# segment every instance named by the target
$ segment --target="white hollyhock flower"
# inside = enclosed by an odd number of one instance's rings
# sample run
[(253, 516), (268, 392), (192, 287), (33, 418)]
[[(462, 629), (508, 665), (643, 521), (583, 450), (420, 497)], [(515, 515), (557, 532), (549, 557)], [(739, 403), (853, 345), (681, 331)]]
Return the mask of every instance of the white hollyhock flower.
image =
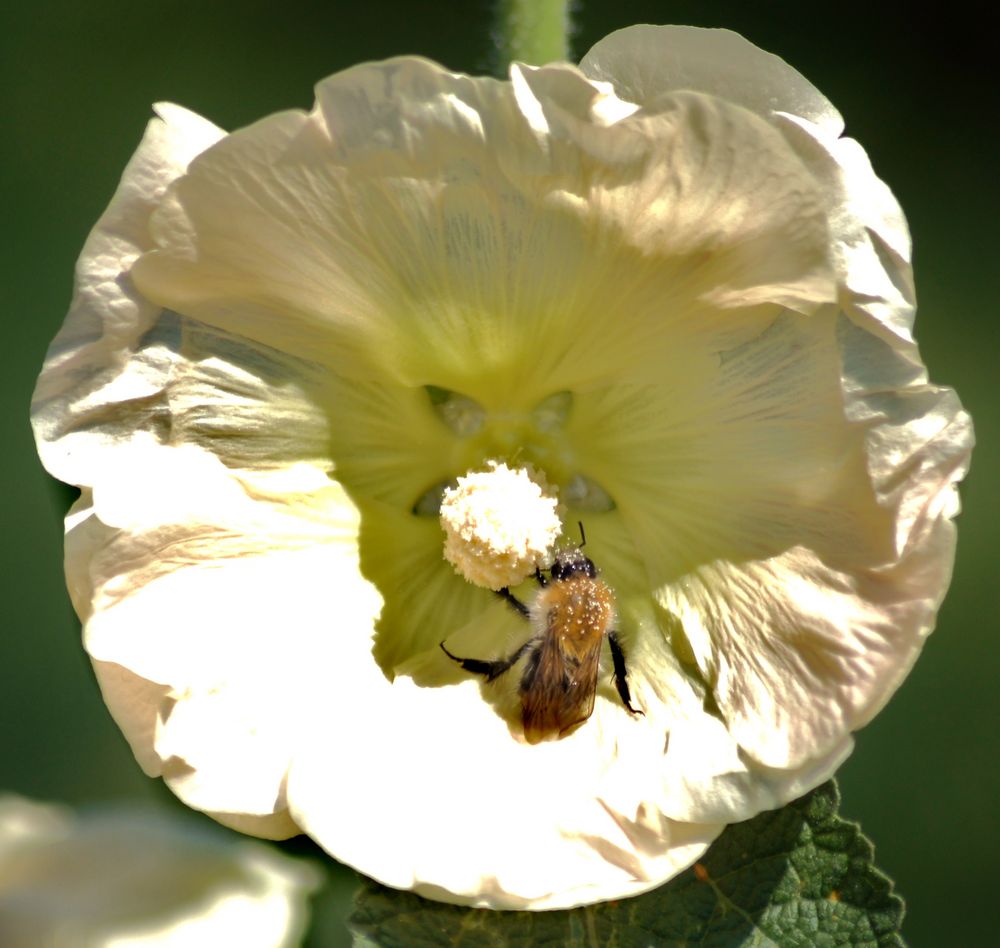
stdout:
[[(646, 891), (692, 862), (726, 824), (788, 801), (828, 777), (915, 661), (950, 578), (957, 494), (973, 435), (954, 392), (930, 384), (913, 340), (909, 238), (902, 213), (829, 102), (791, 67), (727, 31), (638, 26), (608, 36), (576, 66), (512, 67), (509, 82), (453, 74), (421, 58), (359, 65), (319, 83), (314, 111), (280, 113), (229, 135), (176, 106), (162, 106), (82, 253), (73, 307), (48, 356), (33, 406), (40, 453), (52, 474), (83, 489), (68, 519), (67, 578), (105, 699), (142, 765), (190, 805), (251, 833), (277, 837), (304, 830), (336, 857), (387, 883), (451, 901), (496, 907), (554, 908)], [(614, 622), (637, 715), (622, 706), (604, 644), (593, 716), (565, 738), (526, 744), (518, 715), (519, 666), (489, 682), (443, 652), (488, 662), (510, 654), (534, 633), (506, 602), (459, 576), (445, 559), (437, 509), (445, 488), (492, 461), (535, 470), (558, 494), (566, 544), (585, 523), (588, 553), (614, 596)], [(523, 603), (535, 595), (530, 581), (512, 591)]]
[(73, 948), (84, 945), (132, 948), (149, 945), (187, 947), (228, 945), (267, 948), (300, 944), (308, 919), (307, 897), (321, 884), (316, 867), (286, 858), (260, 844), (233, 840), (153, 813), (110, 809), (77, 816), (65, 807), (42, 804), (12, 795), (0, 796), (0, 931), (5, 948)]

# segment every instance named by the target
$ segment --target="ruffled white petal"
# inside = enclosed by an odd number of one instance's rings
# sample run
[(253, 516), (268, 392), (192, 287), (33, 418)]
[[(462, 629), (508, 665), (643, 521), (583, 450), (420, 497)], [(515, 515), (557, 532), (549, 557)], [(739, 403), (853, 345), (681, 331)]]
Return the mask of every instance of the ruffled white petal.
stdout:
[(737, 822), (768, 809), (774, 809), (802, 795), (830, 778), (849, 755), (855, 742), (845, 734), (824, 752), (791, 769), (769, 768), (750, 758), (736, 741), (736, 737), (720, 718), (690, 709), (686, 715), (678, 715), (673, 721), (663, 774), (663, 810), (677, 820), (711, 819), (726, 823)]
[(621, 99), (645, 106), (665, 93), (688, 89), (704, 92), (764, 115), (775, 112), (789, 112), (822, 127), (826, 133), (835, 138), (843, 131), (843, 120), (831, 104), (813, 85), (779, 57), (761, 50), (733, 31), (680, 26), (636, 25), (619, 30), (600, 40), (581, 60), (580, 70), (591, 79), (609, 81)]
[[(338, 637), (372, 625), (380, 603), (357, 572), (357, 515), (341, 491), (327, 480), (279, 473), (240, 483), (212, 457), (195, 448), (153, 449), (145, 460), (136, 449), (104, 479), (84, 522), (80, 511), (70, 567), (81, 597), (96, 605), (84, 634), (112, 713), (130, 723), (125, 732), (148, 772), (160, 773), (189, 804), (203, 810), (267, 816), (285, 808), (284, 781), (303, 716), (311, 714), (308, 678), (315, 672), (323, 682), (335, 667)], [(311, 576), (311, 596), (283, 595), (291, 577)], [(259, 495), (294, 483), (300, 493), (284, 493), (284, 505), (261, 503)], [(151, 703), (140, 717), (135, 711), (137, 696)]]
[[(912, 338), (913, 298), (908, 230), (902, 212), (855, 142), (837, 139), (841, 126), (809, 98), (807, 85), (785, 65), (734, 36), (699, 31), (686, 51), (711, 42), (714, 55), (732, 55), (737, 72), (748, 59), (768, 60), (764, 74), (793, 73), (785, 98), (756, 99), (769, 84), (753, 83), (749, 94), (725, 88), (723, 69), (705, 87), (771, 118), (822, 190), (841, 286), (839, 306), (803, 320), (785, 315), (732, 348), (718, 345), (719, 368), (704, 363), (658, 395), (645, 391), (611, 393), (621, 404), (598, 412), (640, 414), (643, 444), (633, 455), (616, 435), (596, 439), (603, 452), (630, 460), (619, 468), (646, 494), (659, 482), (673, 500), (650, 515), (621, 509), (647, 563), (657, 563), (652, 582), (664, 582), (659, 603), (679, 622), (731, 731), (743, 749), (768, 767), (802, 768), (811, 757), (832, 754), (845, 735), (866, 723), (897, 686), (917, 655), (950, 578), (957, 500), (954, 485), (964, 473), (972, 443), (972, 426), (951, 391), (929, 385)], [(672, 62), (673, 48), (688, 31), (644, 26), (601, 41), (583, 68), (604, 79), (613, 65), (619, 71), (618, 94), (644, 104), (667, 89), (686, 86), (699, 66)], [(632, 62), (614, 52), (632, 39), (660, 52)], [(590, 468), (608, 479), (622, 475), (597, 456)]]
[(276, 948), (298, 944), (307, 926), (307, 898), (321, 883), (315, 868), (286, 858), (258, 844), (235, 843), (218, 833), (142, 811), (112, 810), (76, 816), (64, 808), (9, 796), (0, 798), (0, 926), (6, 948), (33, 948), (38, 945), (171, 946), (182, 947), (230, 944)]
[[(655, 755), (662, 752), (663, 737), (648, 729), (644, 747), (609, 756), (608, 747), (625, 732), (622, 709), (601, 701), (589, 725), (567, 739), (534, 747), (511, 740), (508, 727), (479, 696), (479, 686), (469, 680), (450, 687), (423, 688), (404, 676), (389, 685), (373, 671), (360, 682), (357, 694), (340, 688), (327, 694), (322, 720), (356, 719), (356, 726), (331, 730), (319, 723), (307, 750), (296, 757), (287, 788), (296, 822), (334, 855), (389, 885), (456, 902), (500, 908), (562, 908), (599, 899), (632, 895), (650, 889), (693, 862), (723, 827), (706, 821), (678, 823), (662, 816), (656, 803)], [(360, 770), (345, 782), (338, 760), (361, 761)], [(332, 794), (338, 805), (326, 805)]]
[[(493, 81), (450, 75), (419, 59), (358, 66), (320, 85), (317, 111), (305, 116), (290, 112), (236, 133), (203, 156), (163, 202), (152, 224), (159, 248), (139, 261), (133, 272), (144, 293), (173, 309), (359, 380), (374, 374), (462, 391), (490, 407), (512, 399), (533, 404), (553, 391), (655, 361), (664, 351), (665, 323), (688, 316), (699, 319), (703, 305), (748, 306), (765, 300), (808, 310), (834, 296), (827, 228), (819, 192), (783, 136), (744, 110), (688, 93), (669, 98), (639, 113), (607, 119), (613, 100), (566, 66), (515, 70), (513, 88)], [(607, 339), (608, 313), (617, 314), (618, 332)], [(616, 275), (625, 270), (634, 275), (626, 285)]]
[[(871, 315), (865, 327), (872, 333), (907, 345), (896, 347), (904, 351), (913, 343), (912, 331), (915, 301), (910, 263), (911, 245), (908, 227), (901, 209), (886, 185), (876, 177), (866, 155), (855, 141), (831, 136), (827, 131), (796, 116), (775, 115), (775, 122), (823, 190), (841, 279), (860, 307)], [(919, 367), (919, 358), (911, 351), (909, 360)]]
[(75, 297), (64, 326), (51, 345), (33, 399), (32, 414), (40, 456), (51, 474), (72, 484), (93, 485), (108, 461), (108, 450), (146, 435), (143, 419), (167, 414), (161, 402), (164, 380), (171, 367), (171, 356), (155, 343), (134, 351), (160, 315), (160, 309), (135, 290), (126, 273), (141, 253), (152, 246), (148, 221), (170, 183), (184, 172), (190, 160), (225, 134), (197, 115), (175, 105), (162, 104), (157, 107), (161, 117), (150, 122), (141, 145), (126, 168), (116, 194), (89, 237), (77, 265)]

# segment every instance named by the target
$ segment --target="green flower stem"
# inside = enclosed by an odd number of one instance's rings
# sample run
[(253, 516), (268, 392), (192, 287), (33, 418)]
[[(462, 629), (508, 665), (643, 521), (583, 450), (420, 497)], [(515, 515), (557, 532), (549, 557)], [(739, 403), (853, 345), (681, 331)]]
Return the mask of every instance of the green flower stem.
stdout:
[(514, 60), (533, 65), (541, 65), (555, 61), (568, 61), (570, 57), (569, 43), (570, 25), (570, 0), (498, 0), (496, 36), (501, 70), (505, 71), (508, 64)]

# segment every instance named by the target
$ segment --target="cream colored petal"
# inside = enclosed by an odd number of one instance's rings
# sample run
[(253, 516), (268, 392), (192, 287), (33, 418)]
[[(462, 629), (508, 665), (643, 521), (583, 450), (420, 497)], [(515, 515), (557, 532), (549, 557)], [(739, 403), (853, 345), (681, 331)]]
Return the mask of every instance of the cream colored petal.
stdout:
[[(170, 687), (144, 679), (117, 664), (95, 660), (93, 664), (105, 703), (129, 744), (138, 762), (149, 777), (165, 777), (180, 796), (197, 797), (197, 782), (205, 780), (204, 774), (199, 775), (192, 771), (189, 765), (178, 758), (164, 759), (164, 746), (157, 739), (160, 722), (168, 721), (177, 702), (170, 695)], [(278, 809), (275, 813), (259, 814), (223, 812), (214, 811), (209, 814), (219, 822), (246, 834), (268, 839), (281, 840), (300, 834), (301, 830), (292, 820), (286, 809)], [(245, 741), (247, 751), (256, 754), (259, 750), (253, 742)], [(226, 806), (235, 806), (235, 799), (226, 798)]]
[(329, 449), (331, 417), (328, 409), (328, 378), (320, 367), (188, 319), (165, 314), (152, 330), (160, 337), (162, 347), (171, 351), (172, 370), (163, 390), (168, 416), (161, 422), (168, 427), (155, 431), (161, 440), (174, 444), (196, 445), (218, 457), (229, 469), (274, 470), (297, 464), (308, 464), (330, 476), (335, 468)]
[(774, 112), (790, 112), (821, 126), (835, 138), (843, 130), (843, 120), (828, 100), (807, 80), (779, 57), (762, 50), (730, 30), (679, 26), (634, 25), (617, 31), (599, 41), (582, 59), (580, 69), (590, 78), (611, 82), (621, 99), (645, 105), (665, 93), (683, 89), (705, 92), (765, 115)]
[(131, 278), (132, 263), (151, 245), (150, 216), (169, 186), (204, 149), (223, 138), (221, 130), (176, 106), (158, 106), (162, 119), (153, 120), (116, 193), (80, 255), (74, 302), (63, 329), (52, 345), (33, 400), (33, 418), (42, 458), (54, 474), (74, 484), (93, 485), (110, 466), (110, 454), (157, 444), (195, 443), (215, 453), (230, 467), (272, 467), (304, 461), (329, 471), (327, 415), (316, 406), (326, 381), (318, 366), (238, 337), (224, 334), (156, 306), (136, 290)]
[(111, 439), (123, 441), (145, 437), (150, 416), (163, 416), (162, 387), (171, 367), (171, 356), (156, 345), (144, 346), (139, 342), (160, 316), (160, 310), (137, 292), (126, 275), (132, 262), (151, 245), (148, 220), (170, 182), (177, 178), (196, 155), (225, 135), (207, 121), (175, 105), (163, 104), (157, 107), (161, 118), (151, 120), (141, 145), (127, 167), (113, 199), (89, 237), (78, 262), (73, 303), (63, 327), (51, 345), (33, 399), (32, 414), (40, 455), (51, 474), (71, 484), (91, 484), (107, 460), (103, 448)]
[[(910, 265), (911, 245), (908, 227), (902, 211), (889, 189), (875, 174), (865, 153), (854, 140), (837, 138), (824, 129), (796, 116), (775, 116), (775, 124), (809, 170), (824, 195), (837, 262), (843, 284), (866, 314), (864, 324), (866, 329), (892, 343), (913, 344), (912, 330), (915, 308), (915, 296)], [(915, 368), (923, 370), (916, 353), (911, 351), (908, 355)]]
[(242, 833), (268, 840), (281, 841), (301, 834), (302, 830), (292, 819), (286, 808), (269, 815), (256, 815), (215, 811), (208, 813), (212, 818), (221, 824)]
[(191, 317), (299, 358), (314, 360), (350, 380), (387, 377), (411, 386), (433, 384), (469, 395), (489, 409), (526, 407), (595, 373), (623, 372), (639, 359), (651, 363), (662, 353), (670, 321), (700, 314), (706, 304), (738, 307), (771, 301), (807, 311), (835, 297), (825, 211), (808, 171), (781, 134), (751, 112), (705, 96), (682, 93), (630, 116), (616, 99), (567, 66), (515, 70), (513, 86), (451, 74), (421, 60), (395, 60), (348, 70), (319, 85), (316, 112), (275, 116), (231, 135), (196, 161), (163, 202), (152, 225), (158, 248), (136, 263), (135, 280), (149, 298)]
[[(660, 602), (681, 628), (682, 650), (689, 649), (737, 744), (767, 767), (807, 769), (814, 758), (837, 759), (847, 735), (865, 724), (895, 690), (919, 652), (951, 575), (956, 482), (965, 471), (972, 440), (971, 425), (951, 391), (924, 384), (913, 348), (894, 347), (830, 309), (809, 318), (784, 314), (753, 340), (699, 363), (692, 357), (660, 390), (649, 386), (593, 392), (577, 405), (582, 468), (617, 499), (616, 513), (641, 562), (630, 571), (608, 564), (615, 589), (630, 588), (629, 572), (640, 573), (661, 590)], [(667, 629), (661, 650), (635, 656), (636, 671), (651, 677), (665, 662), (664, 649), (678, 650)], [(692, 800), (712, 793), (708, 782)]]
[(792, 769), (769, 768), (760, 764), (741, 749), (734, 735), (721, 719), (689, 708), (688, 714), (675, 717), (663, 769), (663, 794), (661, 804), (665, 813), (678, 820), (715, 820), (727, 823), (739, 822), (766, 810), (775, 809), (799, 797), (830, 778), (851, 753), (855, 742), (847, 734), (820, 755), (801, 762)]
[[(805, 164), (779, 132), (744, 110), (699, 94), (679, 93), (606, 127), (591, 114), (581, 115), (573, 98), (552, 99), (552, 77), (547, 69), (524, 72), (519, 104), (527, 112), (531, 95), (547, 132), (545, 160), (521, 171), (523, 186), (546, 219), (563, 220), (557, 259), (543, 258), (549, 273), (541, 285), (559, 287), (559, 304), (533, 305), (532, 335), (541, 343), (531, 362), (554, 389), (577, 387), (600, 369), (608, 379), (660, 378), (687, 334), (728, 331), (735, 337), (742, 331), (737, 318), (725, 311), (778, 303), (805, 313), (837, 298), (833, 253), (822, 191)], [(562, 285), (562, 273), (574, 275)]]
[(831, 308), (808, 317), (792, 313), (756, 312), (744, 324), (757, 332), (733, 347), (722, 332), (678, 335), (675, 353), (664, 366), (661, 385), (614, 386), (581, 395), (570, 431), (583, 470), (613, 495), (653, 588), (678, 580), (692, 568), (721, 558), (735, 561), (770, 557), (798, 543), (849, 559), (879, 562), (892, 552), (890, 513), (881, 509), (868, 480), (865, 431), (844, 419), (837, 341), (838, 315)]
[(734, 739), (756, 760), (771, 768), (798, 768), (842, 742), (846, 735), (862, 726), (880, 709), (910, 668), (930, 628), (949, 576), (953, 551), (951, 523), (936, 522), (929, 536), (921, 537), (913, 554), (890, 566), (846, 572), (830, 568), (813, 551), (798, 547), (769, 561), (743, 564), (719, 563), (705, 566), (661, 594), (663, 606), (679, 619)]
[(475, 345), (484, 359), (503, 348), (503, 329), (477, 317), (500, 306), (514, 274), (496, 284), (493, 274), (506, 268), (504, 238), (496, 212), (508, 206), (517, 194), (500, 180), (479, 117), (493, 118), (493, 139), (518, 129), (500, 106), (507, 95), (500, 83), (454, 76), (421, 60), (399, 60), (347, 70), (317, 87), (318, 108), (309, 116), (286, 113), (235, 134), (194, 167), (159, 213), (156, 231), (162, 249), (140, 262), (136, 275), (145, 292), (162, 303), (275, 347), (320, 361), (350, 377), (391, 375), (398, 380), (454, 386), (456, 373), (467, 376), (467, 345)]
[[(664, 736), (647, 727), (645, 744), (617, 755), (609, 750), (633, 723), (623, 709), (601, 699), (588, 725), (561, 741), (530, 746), (511, 740), (506, 724), (481, 700), (477, 683), (467, 680), (451, 687), (422, 688), (404, 676), (390, 684), (374, 671), (368, 671), (348, 653), (343, 658), (356, 670), (358, 691), (333, 690), (326, 694), (310, 740), (297, 755), (289, 778), (288, 797), (295, 820), (334, 856), (387, 884), (453, 902), (497, 908), (563, 908), (589, 901), (627, 896), (651, 889), (696, 859), (723, 827), (718, 824), (675, 823), (661, 815), (649, 795), (656, 792), (657, 770), (648, 753), (662, 754)], [(336, 760), (364, 761), (364, 768), (345, 780)], [(330, 729), (325, 722), (354, 716), (354, 727)]]
[(308, 924), (308, 897), (322, 881), (311, 865), (289, 859), (261, 845), (235, 841), (218, 832), (153, 813), (125, 809), (90, 812), (77, 817), (67, 809), (9, 796), (0, 799), (0, 926), (6, 948), (34, 948), (38, 946), (179, 946), (234, 944), (272, 948), (299, 944)]
[[(189, 804), (203, 810), (266, 816), (284, 809), (284, 778), (301, 718), (308, 713), (309, 675), (328, 676), (335, 667), (338, 640), (370, 630), (380, 602), (359, 574), (357, 563), (357, 514), (341, 490), (306, 466), (298, 483), (289, 471), (234, 478), (216, 459), (193, 448), (151, 449), (143, 459), (137, 449), (103, 478), (95, 493), (87, 539), (71, 546), (70, 572), (86, 575), (94, 605), (85, 625), (85, 643), (96, 663), (108, 702), (148, 772), (159, 772)], [(307, 589), (293, 595), (290, 588), (307, 580)]]
[[(161, 705), (152, 747), (166, 781), (183, 800), (198, 809), (264, 816), (284, 809), (284, 779), (303, 716), (309, 715), (308, 676), (301, 668), (322, 662), (328, 675), (335, 664), (333, 642), (316, 646), (302, 640), (308, 635), (333, 639), (338, 604), (313, 600), (314, 614), (305, 614), (301, 603), (285, 603), (271, 585), (287, 582), (289, 572), (332, 565), (327, 557), (313, 557), (315, 563), (302, 562), (307, 557), (276, 553), (269, 557), (240, 558), (202, 568), (188, 567), (154, 581), (94, 618), (87, 630), (92, 654), (113, 656), (141, 667), (143, 675), (170, 685), (170, 704)], [(314, 573), (316, 585), (343, 598), (349, 589), (333, 569)], [(331, 628), (323, 632), (324, 618)]]
[[(617, 511), (588, 521), (588, 552), (597, 557), (602, 574), (615, 590), (617, 601), (616, 630), (624, 653), (633, 702), (644, 711), (642, 719), (625, 719), (614, 738), (616, 761), (600, 788), (601, 800), (620, 816), (629, 812), (632, 784), (645, 783), (646, 813), (659, 812), (671, 820), (698, 822), (739, 822), (764, 810), (779, 807), (832, 776), (850, 752), (854, 742), (847, 733), (792, 768), (767, 768), (747, 753), (718, 711), (710, 680), (702, 674), (674, 613), (656, 606), (650, 599), (646, 567), (632, 540), (628, 522)], [(620, 708), (606, 656), (598, 699)], [(624, 761), (646, 762), (641, 779)]]
[(154, 747), (159, 720), (168, 717), (176, 701), (170, 697), (170, 686), (146, 679), (117, 663), (93, 660), (94, 669), (103, 699), (115, 722), (121, 730), (143, 771), (150, 777), (158, 777), (163, 775), (163, 760)]

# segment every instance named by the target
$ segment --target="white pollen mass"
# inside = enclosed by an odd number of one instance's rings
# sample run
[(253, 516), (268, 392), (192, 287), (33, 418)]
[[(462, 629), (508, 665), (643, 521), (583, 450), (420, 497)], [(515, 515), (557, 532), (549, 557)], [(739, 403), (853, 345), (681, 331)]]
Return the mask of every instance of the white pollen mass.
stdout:
[(503, 462), (490, 461), (488, 470), (471, 472), (459, 478), (457, 487), (445, 490), (440, 510), (440, 518), (445, 534), (444, 556), (467, 581), (494, 590), (516, 585), (549, 560), (556, 540), (561, 532), (561, 523), (557, 511), (558, 501), (541, 474), (526, 468), (511, 469)]

